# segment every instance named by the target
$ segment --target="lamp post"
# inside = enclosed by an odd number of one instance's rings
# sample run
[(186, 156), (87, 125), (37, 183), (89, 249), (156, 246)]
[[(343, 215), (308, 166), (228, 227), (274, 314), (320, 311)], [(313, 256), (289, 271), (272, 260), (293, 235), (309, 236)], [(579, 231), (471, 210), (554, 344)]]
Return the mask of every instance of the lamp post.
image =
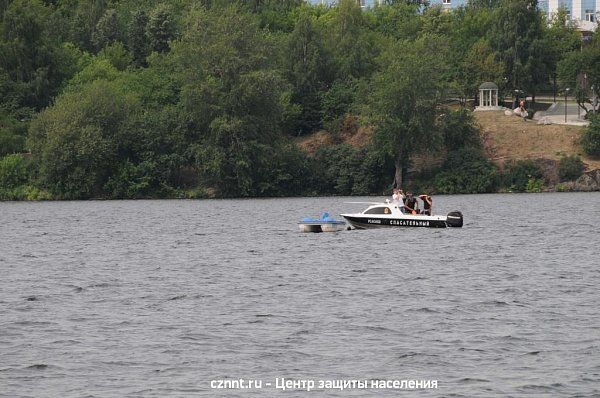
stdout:
[(565, 108), (564, 106), (565, 112), (565, 123), (567, 123), (567, 99), (568, 93), (570, 90), (571, 89), (567, 87), (565, 90)]
[(555, 71), (553, 74), (553, 91), (554, 101), (552, 102), (556, 103), (556, 99), (557, 89), (556, 82), (557, 74)]

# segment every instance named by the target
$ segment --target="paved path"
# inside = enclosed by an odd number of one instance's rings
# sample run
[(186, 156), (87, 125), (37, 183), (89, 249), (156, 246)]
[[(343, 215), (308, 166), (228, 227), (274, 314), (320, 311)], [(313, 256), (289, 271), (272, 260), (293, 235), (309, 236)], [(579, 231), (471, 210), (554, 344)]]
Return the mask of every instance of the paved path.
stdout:
[[(584, 119), (586, 112), (578, 106), (576, 102), (567, 102), (567, 120), (565, 123), (565, 108), (564, 101), (552, 104), (546, 111), (537, 111), (533, 119), (538, 120), (543, 119), (547, 120), (553, 124), (562, 124), (584, 126), (586, 126), (590, 123)], [(578, 113), (578, 109), (581, 109)]]

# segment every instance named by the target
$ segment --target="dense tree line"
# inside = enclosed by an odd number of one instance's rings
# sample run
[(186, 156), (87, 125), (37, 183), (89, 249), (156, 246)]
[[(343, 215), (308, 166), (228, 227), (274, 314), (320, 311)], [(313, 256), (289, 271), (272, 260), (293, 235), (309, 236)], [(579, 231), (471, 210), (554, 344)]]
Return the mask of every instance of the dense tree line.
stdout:
[[(600, 88), (600, 35), (585, 43), (560, 12), (549, 24), (534, 0), (472, 1), (469, 5), (449, 13), (411, 1), (394, 1), (363, 11), (354, 0), (342, 0), (336, 7), (312, 6), (301, 0), (166, 0), (162, 2), (103, 0), (2, 0), (0, 8), (0, 198), (111, 198), (298, 195), (303, 194), (364, 194), (381, 192), (393, 184), (404, 184), (413, 156), (435, 153), (443, 157), (436, 177), (430, 179), (426, 188), (443, 192), (485, 192), (497, 189), (498, 171), (483, 155), (478, 129), (467, 110), (450, 110), (442, 105), (448, 98), (473, 99), (482, 80), (494, 80), (504, 92), (520, 89), (533, 96), (549, 87), (555, 75), (561, 84), (576, 88), (578, 99), (584, 107)], [(294, 138), (325, 129), (335, 136), (342, 132), (349, 117), (373, 131), (371, 142), (359, 149), (345, 144), (322, 149), (312, 156), (298, 150)]]

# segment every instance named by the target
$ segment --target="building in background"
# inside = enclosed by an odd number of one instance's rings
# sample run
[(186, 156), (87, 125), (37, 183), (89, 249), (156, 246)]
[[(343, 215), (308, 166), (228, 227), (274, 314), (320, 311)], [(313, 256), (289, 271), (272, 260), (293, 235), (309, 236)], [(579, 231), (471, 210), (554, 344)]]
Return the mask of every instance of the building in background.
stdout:
[[(377, 2), (377, 4), (381, 3), (381, 0), (357, 0), (358, 3), (363, 7), (371, 7), (375, 5)], [(309, 2), (313, 4), (317, 4), (332, 5), (337, 3), (337, 0), (308, 0)]]
[[(585, 36), (587, 32), (591, 33), (597, 28), (600, 17), (600, 0), (539, 0), (539, 7), (550, 17), (558, 11), (562, 6), (566, 9), (568, 17), (575, 22), (578, 28)], [(467, 5), (468, 0), (430, 0), (430, 5), (440, 5), (445, 9), (451, 9)], [(371, 7), (382, 2), (384, 0), (356, 0), (363, 7)], [(308, 0), (313, 4), (322, 4), (331, 5), (336, 3), (336, 0)]]
[(577, 27), (582, 33), (584, 38), (596, 30), (600, 16), (600, 0), (539, 0), (539, 5), (540, 9), (546, 12), (550, 18), (562, 7), (566, 10), (568, 18), (574, 21)]

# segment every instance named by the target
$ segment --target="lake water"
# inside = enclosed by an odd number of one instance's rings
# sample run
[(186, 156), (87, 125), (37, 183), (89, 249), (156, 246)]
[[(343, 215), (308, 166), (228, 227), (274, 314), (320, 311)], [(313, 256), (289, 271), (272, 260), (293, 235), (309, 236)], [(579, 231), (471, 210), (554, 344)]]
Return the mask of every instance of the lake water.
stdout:
[[(303, 217), (363, 210), (364, 205), (343, 203), (381, 198), (312, 198), (237, 200), (52, 202), (44, 203), (0, 203), (0, 397), (181, 397), (212, 396), (379, 396), (492, 397), (505, 396), (600, 397), (600, 193), (434, 196), (434, 214), (463, 210), (466, 225), (461, 229), (387, 229), (315, 234), (299, 234), (296, 222)], [(284, 392), (276, 387), (276, 378), (323, 380), (436, 380), (439, 388), (411, 390), (361, 389)], [(264, 381), (261, 390), (211, 390), (211, 380), (242, 378)]]

